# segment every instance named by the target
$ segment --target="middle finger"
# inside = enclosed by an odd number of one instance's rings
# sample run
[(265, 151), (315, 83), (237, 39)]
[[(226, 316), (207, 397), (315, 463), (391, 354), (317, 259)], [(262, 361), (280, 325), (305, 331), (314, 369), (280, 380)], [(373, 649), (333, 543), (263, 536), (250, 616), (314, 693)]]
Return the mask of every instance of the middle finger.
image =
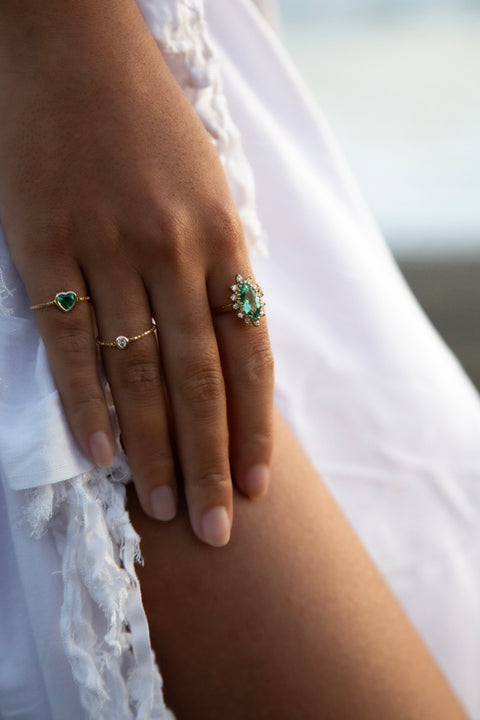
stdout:
[(232, 485), (229, 465), (227, 412), (225, 390), (219, 354), (208, 302), (204, 276), (200, 274), (187, 284), (177, 273), (165, 279), (164, 283), (153, 283), (151, 295), (159, 330), (159, 342), (167, 389), (172, 406), (176, 438), (184, 480), (191, 524), (198, 537), (211, 545), (222, 546), (229, 541), (232, 518)]

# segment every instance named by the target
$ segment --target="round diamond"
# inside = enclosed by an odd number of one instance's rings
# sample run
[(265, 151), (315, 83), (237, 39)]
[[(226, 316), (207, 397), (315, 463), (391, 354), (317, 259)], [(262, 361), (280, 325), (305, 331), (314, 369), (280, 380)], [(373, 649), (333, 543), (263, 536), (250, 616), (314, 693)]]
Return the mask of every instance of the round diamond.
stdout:
[(127, 346), (129, 342), (128, 338), (124, 336), (118, 336), (115, 341), (116, 346), (120, 349), (125, 349)]

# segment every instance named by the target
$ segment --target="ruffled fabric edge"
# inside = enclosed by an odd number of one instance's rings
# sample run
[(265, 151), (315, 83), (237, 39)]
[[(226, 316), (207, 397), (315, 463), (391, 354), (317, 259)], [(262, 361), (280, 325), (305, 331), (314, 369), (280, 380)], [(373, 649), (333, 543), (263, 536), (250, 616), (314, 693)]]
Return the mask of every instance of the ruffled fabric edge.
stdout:
[(212, 139), (225, 171), (236, 207), (241, 219), (249, 252), (255, 255), (267, 256), (266, 238), (257, 213), (253, 171), (243, 151), (240, 134), (231, 116), (223, 90), (218, 57), (210, 36), (205, 16), (203, 0), (166, 0), (162, 2), (155, 0), (137, 0), (138, 6), (172, 73), (184, 91)]
[(60, 631), (64, 650), (79, 690), (80, 700), (90, 720), (173, 720), (174, 716), (165, 706), (162, 690), (162, 680), (151, 649), (148, 625), (142, 603), (139, 584), (134, 567), (135, 561), (141, 561), (139, 538), (132, 525), (125, 507), (125, 485), (130, 479), (129, 466), (119, 457), (112, 469), (97, 468), (75, 478), (26, 491), (25, 517), (35, 538), (50, 533), (61, 559), (62, 566), (63, 598), (60, 615)]

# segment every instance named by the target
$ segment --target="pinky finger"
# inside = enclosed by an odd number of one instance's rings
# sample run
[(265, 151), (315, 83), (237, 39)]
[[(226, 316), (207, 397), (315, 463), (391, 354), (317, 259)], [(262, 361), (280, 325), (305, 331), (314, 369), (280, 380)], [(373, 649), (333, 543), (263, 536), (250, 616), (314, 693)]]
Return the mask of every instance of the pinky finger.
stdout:
[[(109, 467), (114, 461), (114, 438), (104, 392), (97, 370), (97, 352), (94, 332), (93, 315), (90, 303), (77, 301), (72, 308), (66, 311), (52, 304), (33, 310), (44, 343), (54, 379), (59, 391), (67, 419), (73, 434), (83, 454), (98, 466)], [(27, 287), (31, 298), (36, 303), (51, 302), (58, 292), (48, 281), (39, 286)], [(75, 288), (78, 297), (87, 297), (83, 277), (68, 281), (68, 288)], [(66, 290), (65, 295), (74, 291)]]

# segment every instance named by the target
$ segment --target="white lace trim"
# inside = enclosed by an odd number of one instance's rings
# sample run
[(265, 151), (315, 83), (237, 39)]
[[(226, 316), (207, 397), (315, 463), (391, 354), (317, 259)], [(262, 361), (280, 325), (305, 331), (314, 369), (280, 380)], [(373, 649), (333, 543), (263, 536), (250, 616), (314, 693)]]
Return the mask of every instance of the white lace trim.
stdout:
[(4, 278), (4, 274), (0, 266), (0, 317), (10, 317), (13, 313), (13, 309), (7, 306), (7, 300), (14, 296), (14, 291), (8, 288)]
[(242, 222), (248, 247), (253, 254), (267, 255), (265, 237), (257, 214), (253, 173), (243, 150), (239, 132), (232, 119), (223, 90), (218, 58), (213, 46), (205, 19), (203, 0), (137, 0), (138, 5), (174, 76), (185, 92), (211, 137), (224, 167), (231, 191)]
[(35, 489), (29, 492), (25, 514), (35, 536), (50, 532), (62, 559), (63, 597), (60, 620), (60, 628), (64, 649), (79, 689), (81, 703), (91, 720), (115, 719), (120, 720), (173, 720), (173, 715), (165, 706), (162, 693), (162, 680), (151, 649), (147, 622), (141, 601), (139, 586), (134, 567), (135, 560), (140, 560), (139, 540), (125, 509), (125, 483), (129, 477), (128, 467), (120, 459), (112, 470), (96, 469), (76, 478)]

